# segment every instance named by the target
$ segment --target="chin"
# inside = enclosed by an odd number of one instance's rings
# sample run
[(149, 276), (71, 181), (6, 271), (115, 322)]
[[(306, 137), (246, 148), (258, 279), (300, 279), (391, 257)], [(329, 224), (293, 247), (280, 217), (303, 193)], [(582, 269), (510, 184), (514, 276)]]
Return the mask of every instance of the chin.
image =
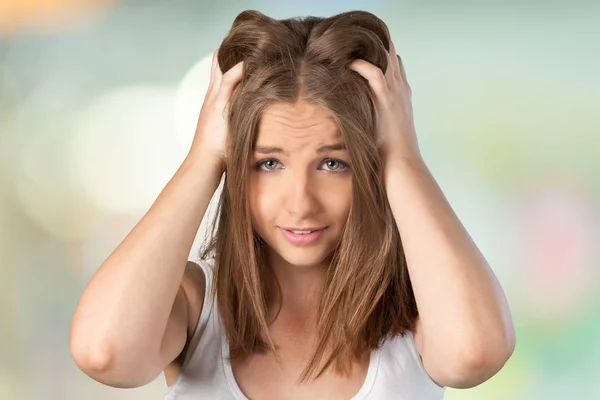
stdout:
[(294, 267), (301, 268), (306, 268), (324, 265), (330, 257), (331, 252), (326, 252), (324, 248), (319, 249), (314, 247), (295, 248), (286, 246), (285, 248), (270, 248), (275, 253), (275, 257), (278, 258)]
[(324, 258), (320, 257), (310, 256), (308, 257), (299, 255), (289, 256), (285, 257), (282, 257), (284, 260), (294, 267), (299, 268), (308, 268), (322, 265)]

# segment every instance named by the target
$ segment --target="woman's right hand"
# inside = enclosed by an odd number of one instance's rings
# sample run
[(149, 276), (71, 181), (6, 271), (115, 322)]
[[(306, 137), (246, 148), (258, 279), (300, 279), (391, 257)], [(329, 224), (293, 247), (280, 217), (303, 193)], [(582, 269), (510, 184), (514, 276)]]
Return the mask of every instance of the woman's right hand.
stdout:
[(210, 81), (200, 113), (194, 137), (188, 157), (194, 158), (199, 157), (205, 157), (209, 154), (215, 156), (217, 160), (221, 163), (224, 169), (226, 165), (226, 141), (228, 129), (228, 124), (229, 104), (231, 96), (235, 88), (241, 79), (243, 72), (243, 62), (238, 63), (224, 74), (222, 72), (217, 61), (218, 49), (213, 54)]

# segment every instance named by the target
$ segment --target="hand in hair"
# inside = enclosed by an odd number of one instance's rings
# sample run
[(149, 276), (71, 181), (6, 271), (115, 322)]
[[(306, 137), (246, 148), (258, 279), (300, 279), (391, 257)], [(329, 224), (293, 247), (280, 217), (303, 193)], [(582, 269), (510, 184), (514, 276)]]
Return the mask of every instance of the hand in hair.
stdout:
[(221, 70), (218, 60), (218, 49), (213, 54), (210, 81), (200, 113), (196, 131), (190, 151), (190, 157), (204, 157), (208, 154), (214, 155), (218, 157), (224, 169), (226, 163), (226, 154), (227, 120), (230, 99), (235, 88), (242, 78), (243, 70), (243, 62), (241, 61), (224, 73)]
[(378, 141), (386, 164), (391, 160), (403, 160), (423, 162), (419, 148), (414, 125), (411, 96), (412, 92), (407, 80), (405, 70), (401, 58), (396, 54), (394, 44), (390, 40), (390, 49), (388, 55), (388, 67), (385, 73), (378, 67), (362, 59), (355, 59), (347, 66), (352, 70), (357, 72), (367, 80), (375, 95), (377, 118)]

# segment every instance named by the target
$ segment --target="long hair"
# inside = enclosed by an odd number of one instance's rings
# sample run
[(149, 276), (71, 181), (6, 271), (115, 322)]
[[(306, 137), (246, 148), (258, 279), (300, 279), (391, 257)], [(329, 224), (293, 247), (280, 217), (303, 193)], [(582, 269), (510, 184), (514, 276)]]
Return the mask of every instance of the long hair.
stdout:
[(390, 39), (389, 30), (383, 21), (371, 13), (363, 11), (346, 12), (328, 18), (308, 17), (277, 20), (252, 9), (238, 14), (219, 48), (218, 60), (221, 71), (226, 72), (240, 61), (244, 61), (243, 77), (232, 96), (228, 118), (227, 163), (224, 183), (209, 236), (199, 253), (201, 259), (215, 258), (215, 271), (212, 289), (217, 297), (217, 305), (229, 344), (231, 359), (242, 359), (255, 352), (272, 351), (279, 362), (280, 358), (268, 331), (267, 297), (274, 277), (266, 264), (266, 245), (253, 228), (248, 200), (249, 167), (258, 125), (263, 112), (271, 104), (305, 101), (322, 106), (336, 120), (349, 153), (352, 169), (352, 205), (339, 243), (331, 256), (317, 313), (317, 335), (316, 347), (300, 378), (300, 384), (319, 377), (330, 367), (339, 374), (347, 374), (354, 358), (379, 347), (383, 341), (413, 329), (418, 313), (399, 233), (388, 202), (383, 181), (383, 160), (376, 141), (376, 112), (373, 94), (366, 79), (346, 67), (352, 59), (361, 58), (386, 71)]

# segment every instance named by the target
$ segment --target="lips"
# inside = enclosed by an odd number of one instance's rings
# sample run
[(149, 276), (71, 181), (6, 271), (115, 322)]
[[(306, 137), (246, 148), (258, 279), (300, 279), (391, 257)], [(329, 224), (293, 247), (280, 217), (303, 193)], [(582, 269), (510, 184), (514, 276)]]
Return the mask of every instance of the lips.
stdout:
[[(317, 242), (327, 227), (317, 229), (309, 233), (303, 234), (296, 234), (289, 230), (288, 229), (280, 228), (280, 230), (285, 238), (294, 245), (299, 246), (303, 246), (312, 244)], [(306, 232), (311, 229), (305, 229)]]
[(308, 227), (304, 228), (292, 227), (281, 227), (281, 229), (284, 229), (290, 231), (313, 231), (322, 230), (326, 228), (326, 226), (322, 226), (318, 227)]

